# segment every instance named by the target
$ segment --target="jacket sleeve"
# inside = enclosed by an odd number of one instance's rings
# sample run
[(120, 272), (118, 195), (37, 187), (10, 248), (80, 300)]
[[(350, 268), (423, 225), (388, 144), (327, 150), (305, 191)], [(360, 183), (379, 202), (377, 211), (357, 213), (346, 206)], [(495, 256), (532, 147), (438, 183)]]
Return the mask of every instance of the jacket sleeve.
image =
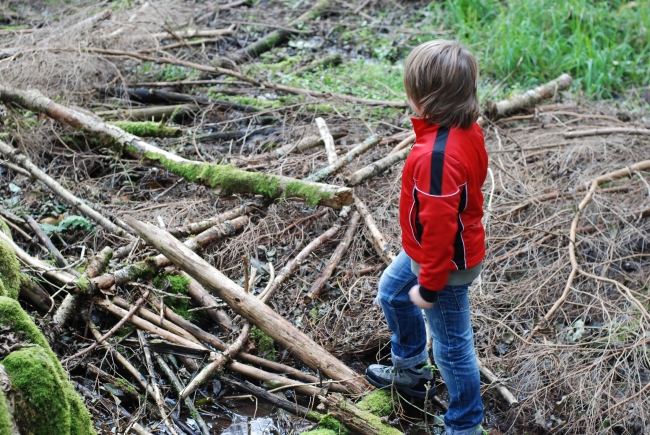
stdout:
[(419, 276), (420, 292), (423, 298), (431, 303), (435, 298), (431, 292), (442, 290), (447, 282), (451, 265), (456, 251), (455, 246), (459, 225), (459, 216), (466, 187), (467, 175), (463, 166), (456, 160), (445, 154), (444, 163), (438, 173), (432, 174), (436, 169), (431, 167), (431, 156), (422, 156), (416, 163), (413, 173), (419, 204), (418, 218), (421, 230), (420, 244), (423, 253)]

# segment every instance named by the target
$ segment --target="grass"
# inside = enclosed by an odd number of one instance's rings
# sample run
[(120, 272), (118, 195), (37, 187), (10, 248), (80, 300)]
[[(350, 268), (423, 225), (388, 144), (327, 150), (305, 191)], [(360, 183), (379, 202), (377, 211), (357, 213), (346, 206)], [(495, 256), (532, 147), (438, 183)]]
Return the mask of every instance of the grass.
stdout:
[(443, 2), (433, 2), (426, 8), (438, 19), (455, 32), (456, 36), (476, 53), (484, 77), (496, 82), (507, 78), (505, 84), (521, 88), (527, 88), (556, 77), (562, 72), (568, 72), (575, 78), (575, 84), (594, 97), (611, 97), (632, 87), (649, 85), (650, 81), (650, 1), (631, 2), (619, 1), (595, 2), (584, 0), (504, 0), (447, 0)]

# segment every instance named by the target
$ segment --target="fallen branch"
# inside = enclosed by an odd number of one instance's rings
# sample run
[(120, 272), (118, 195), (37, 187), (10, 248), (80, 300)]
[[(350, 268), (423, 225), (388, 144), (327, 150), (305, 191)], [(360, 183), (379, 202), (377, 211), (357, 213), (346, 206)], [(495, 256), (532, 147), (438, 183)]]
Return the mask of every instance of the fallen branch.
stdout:
[(170, 39), (183, 39), (199, 37), (229, 36), (234, 34), (235, 26), (232, 25), (224, 29), (191, 29), (180, 31), (169, 31), (150, 34), (150, 36), (161, 40)]
[[(213, 187), (218, 187), (226, 194), (238, 192), (261, 194), (273, 199), (281, 197), (298, 198), (306, 201), (309, 206), (324, 205), (334, 208), (340, 208), (353, 202), (350, 188), (301, 181), (287, 177), (268, 174), (247, 172), (230, 165), (221, 165), (188, 160), (154, 146), (118, 128), (93, 117), (58, 104), (36, 91), (18, 91), (0, 85), (0, 101), (12, 102), (34, 111), (45, 114), (59, 121), (72, 126), (110, 137), (123, 147), (124, 151), (139, 158), (145, 158), (158, 163), (178, 175), (192, 182), (200, 182)], [(8, 152), (13, 157), (13, 149), (9, 148)], [(118, 233), (115, 227), (112, 232)], [(0, 146), (0, 151), (5, 152)]]
[[(582, 211), (584, 210), (591, 201), (596, 190), (599, 185), (604, 182), (630, 176), (635, 172), (650, 169), (650, 160), (646, 160), (634, 164), (628, 167), (613, 171), (595, 178), (590, 184), (589, 190), (579, 205), (576, 213), (572, 221), (569, 237), (569, 255), (572, 268), (563, 291), (561, 295), (545, 315), (542, 321), (538, 322), (529, 335), (520, 350), (524, 347), (529, 344), (534, 335), (538, 331), (548, 323), (550, 319), (562, 305), (569, 295), (574, 280), (577, 273), (581, 273), (591, 278), (595, 277), (581, 270), (577, 260), (575, 248), (578, 225)], [(615, 281), (613, 283), (618, 287), (624, 287), (624, 294), (627, 299), (634, 303), (644, 316), (650, 319), (650, 315), (642, 304), (628, 291), (626, 287)]]
[(515, 396), (512, 394), (508, 388), (504, 386), (494, 374), (482, 364), (479, 364), (479, 370), (481, 374), (490, 384), (494, 384), (497, 390), (504, 399), (510, 408), (517, 406), (519, 403)]
[(86, 354), (90, 352), (96, 348), (99, 344), (103, 343), (106, 339), (110, 337), (128, 321), (129, 321), (134, 314), (139, 308), (147, 299), (149, 295), (149, 290), (145, 290), (142, 296), (133, 304), (131, 308), (122, 319), (121, 319), (105, 334), (98, 339), (92, 344), (86, 348), (69, 357), (68, 357), (61, 361), (62, 365), (66, 363), (73, 359), (77, 358)]
[[(295, 144), (288, 144), (273, 150), (269, 153), (270, 156), (276, 158), (284, 156), (291, 153), (303, 152), (324, 143), (320, 136), (311, 135), (313, 136), (306, 136), (301, 139)], [(347, 131), (340, 129), (334, 130), (333, 128), (330, 133), (334, 139), (338, 139), (347, 135)]]
[(214, 293), (225, 302), (237, 313), (258, 327), (294, 355), (312, 368), (317, 368), (327, 375), (334, 379), (344, 381), (353, 391), (361, 392), (368, 388), (368, 384), (363, 380), (359, 379), (354, 371), (344, 365), (285, 319), (251, 294), (244, 292), (242, 288), (233, 282), (192, 251), (162, 230), (153, 226), (142, 223), (132, 218), (127, 218), (127, 222), (133, 225), (140, 236), (166, 256), (178, 267), (184, 270), (210, 291)]
[(349, 186), (355, 186), (366, 180), (375, 176), (385, 171), (397, 162), (404, 161), (410, 152), (411, 148), (405, 148), (393, 154), (390, 154), (383, 158), (355, 172), (347, 178), (346, 176), (346, 184)]
[(339, 394), (331, 394), (326, 397), (319, 396), (321, 403), (325, 405), (329, 414), (331, 415), (348, 428), (356, 433), (364, 435), (401, 435), (402, 433), (397, 429), (383, 422), (381, 418), (367, 411), (362, 410)]
[(255, 209), (256, 205), (254, 204), (245, 204), (238, 207), (220, 214), (212, 218), (203, 221), (192, 223), (177, 227), (168, 229), (168, 232), (175, 237), (181, 237), (202, 232), (212, 227), (234, 219), (250, 212)]
[[(90, 207), (57, 182), (42, 171), (35, 165), (23, 154), (4, 142), (0, 141), (0, 152), (15, 163), (26, 170), (33, 176), (49, 188), (54, 193), (60, 197), (67, 203), (75, 208), (85, 216), (94, 221), (111, 233), (131, 239), (133, 236), (123, 229), (113, 223), (96, 211)], [(4, 97), (3, 93), (4, 87), (0, 84), (0, 100), (4, 101)]]
[(365, 204), (355, 194), (355, 206), (363, 218), (372, 238), (373, 246), (380, 257), (388, 266), (395, 260), (396, 256), (392, 253), (390, 245), (387, 242), (384, 236), (378, 228), (374, 219), (371, 213)]
[(332, 255), (327, 265), (319, 277), (313, 283), (305, 298), (308, 302), (319, 297), (326, 283), (331, 276), (347, 250), (356, 234), (357, 229), (360, 219), (360, 215), (358, 211), (355, 211), (350, 219), (349, 225), (343, 238)]
[(335, 224), (335, 225), (313, 240), (306, 246), (288, 263), (279, 271), (273, 282), (263, 293), (259, 295), (259, 299), (264, 303), (268, 303), (275, 292), (290, 275), (294, 273), (307, 258), (312, 253), (319, 247), (326, 242), (338, 232), (340, 228), (340, 224)]
[(305, 178), (306, 181), (320, 181), (336, 173), (348, 164), (352, 162), (355, 158), (363, 154), (377, 145), (381, 141), (378, 137), (373, 135), (368, 138), (361, 144), (350, 150), (346, 155), (330, 164), (330, 165)]
[(324, 119), (320, 117), (315, 119), (319, 132), (324, 144), (329, 164), (331, 165), (338, 160), (338, 158), (334, 144), (334, 140), (332, 136), (329, 131), (328, 127)]
[(612, 127), (605, 127), (601, 128), (564, 132), (563, 134), (564, 138), (574, 138), (591, 136), (602, 135), (620, 134), (635, 135), (650, 135), (650, 129), (640, 128)]
[(184, 115), (193, 114), (199, 111), (199, 106), (194, 104), (183, 104), (181, 105), (162, 106), (139, 108), (135, 108), (127, 107), (127, 108), (94, 112), (94, 115), (98, 116), (115, 117), (121, 117), (146, 121), (160, 121), (164, 119), (168, 119), (173, 121)]
[(323, 68), (334, 66), (341, 64), (342, 60), (340, 52), (323, 57), (318, 57), (308, 64), (294, 71), (293, 74), (299, 77), (307, 73), (322, 67)]
[(415, 133), (411, 134), (400, 142), (390, 151), (388, 155), (391, 155), (396, 153), (402, 150), (412, 143), (416, 140), (416, 138)]

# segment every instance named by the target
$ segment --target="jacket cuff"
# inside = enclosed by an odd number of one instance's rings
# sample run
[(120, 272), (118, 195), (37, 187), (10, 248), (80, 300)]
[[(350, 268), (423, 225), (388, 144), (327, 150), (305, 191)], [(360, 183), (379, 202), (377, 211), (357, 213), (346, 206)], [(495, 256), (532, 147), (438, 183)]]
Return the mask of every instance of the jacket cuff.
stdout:
[(421, 285), (420, 284), (419, 290), (420, 296), (427, 302), (431, 303), (435, 302), (436, 298), (436, 295), (434, 290), (427, 289), (427, 288)]

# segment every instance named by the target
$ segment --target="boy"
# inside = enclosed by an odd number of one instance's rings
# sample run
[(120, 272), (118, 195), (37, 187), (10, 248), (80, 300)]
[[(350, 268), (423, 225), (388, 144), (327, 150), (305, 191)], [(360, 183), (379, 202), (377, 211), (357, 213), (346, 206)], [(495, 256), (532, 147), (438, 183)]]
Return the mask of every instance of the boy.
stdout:
[(442, 376), (450, 395), (449, 409), (444, 418), (447, 435), (481, 434), (482, 408), (479, 373), (470, 320), (468, 289), (471, 283), (480, 273), (485, 252), (481, 187), (486, 177), (488, 160), (481, 129), (477, 122), (479, 111), (477, 92), (477, 64), (473, 54), (454, 41), (434, 40), (416, 47), (406, 60), (404, 82), (409, 102), (419, 118), (411, 118), (417, 139), (404, 165), (399, 209), (403, 249), (382, 275), (379, 285), (378, 298), (392, 333), (392, 366), (370, 365), (365, 376), (377, 388), (393, 386), (400, 392), (417, 397), (431, 396), (435, 393), (433, 368), (427, 363), (426, 334), (421, 308), (425, 311), (432, 337), (435, 363)]

